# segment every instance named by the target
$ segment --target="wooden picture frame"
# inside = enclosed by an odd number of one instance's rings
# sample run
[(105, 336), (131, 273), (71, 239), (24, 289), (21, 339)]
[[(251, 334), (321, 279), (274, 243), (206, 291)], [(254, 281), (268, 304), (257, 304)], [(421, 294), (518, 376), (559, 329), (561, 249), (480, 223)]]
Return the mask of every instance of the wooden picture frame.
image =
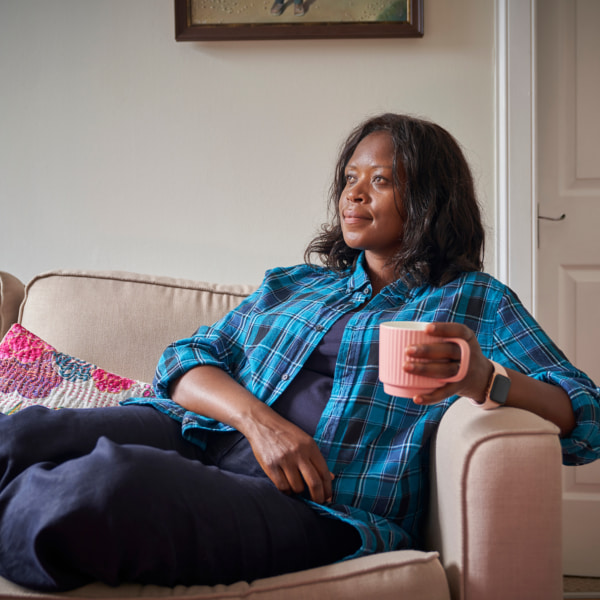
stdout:
[(423, 0), (385, 0), (379, 3), (386, 7), (376, 15), (368, 15), (361, 19), (359, 15), (351, 15), (362, 9), (365, 16), (368, 7), (374, 6), (373, 0), (356, 0), (350, 4), (341, 0), (305, 0), (302, 4), (303, 15), (294, 15), (294, 0), (283, 0), (282, 12), (278, 15), (271, 14), (272, 0), (234, 0), (215, 2), (204, 0), (174, 0), (175, 16), (175, 40), (181, 41), (252, 40), (279, 39), (358, 38), (417, 38), (423, 36)]

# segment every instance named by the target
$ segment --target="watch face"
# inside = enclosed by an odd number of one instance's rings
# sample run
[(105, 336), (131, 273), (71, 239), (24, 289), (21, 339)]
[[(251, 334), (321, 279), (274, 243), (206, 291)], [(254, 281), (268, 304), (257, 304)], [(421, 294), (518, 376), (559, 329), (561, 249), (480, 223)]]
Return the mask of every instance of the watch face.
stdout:
[(511, 382), (509, 378), (499, 374), (496, 374), (493, 381), (492, 386), (489, 393), (489, 398), (495, 402), (501, 404), (505, 404), (508, 394), (510, 388)]

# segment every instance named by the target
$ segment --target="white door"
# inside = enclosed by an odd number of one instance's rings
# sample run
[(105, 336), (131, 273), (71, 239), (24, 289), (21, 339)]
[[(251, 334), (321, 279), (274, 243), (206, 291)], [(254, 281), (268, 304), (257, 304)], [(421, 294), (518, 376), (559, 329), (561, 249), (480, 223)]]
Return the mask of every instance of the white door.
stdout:
[[(541, 324), (557, 342), (572, 362), (591, 376), (598, 385), (600, 378), (600, 0), (538, 0), (536, 7), (536, 55), (537, 77), (536, 94), (537, 134), (536, 138), (538, 219), (538, 286), (536, 314)], [(564, 468), (564, 530), (564, 572), (571, 575), (600, 576), (600, 460), (588, 466)]]

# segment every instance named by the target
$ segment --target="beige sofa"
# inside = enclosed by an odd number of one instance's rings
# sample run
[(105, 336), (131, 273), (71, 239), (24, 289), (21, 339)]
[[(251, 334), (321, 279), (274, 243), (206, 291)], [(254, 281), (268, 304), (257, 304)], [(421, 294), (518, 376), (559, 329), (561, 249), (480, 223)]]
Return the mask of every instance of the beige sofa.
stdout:
[[(0, 579), (0, 598), (20, 599), (28, 597), (127, 598), (251, 599), (322, 600), (376, 599), (413, 600), (480, 600), (557, 599), (562, 598), (560, 513), (561, 509), (560, 449), (556, 427), (531, 414), (507, 408), (485, 413), (462, 399), (454, 404), (441, 423), (432, 455), (433, 467), (428, 551), (395, 551), (288, 575), (226, 586), (162, 588), (129, 584), (114, 589), (97, 583), (66, 594), (39, 595)], [(56, 271), (36, 276), (26, 287), (15, 277), (0, 272), (0, 336), (16, 321), (61, 351), (92, 362), (109, 371), (143, 381), (151, 381), (158, 357), (169, 342), (192, 333), (198, 325), (212, 322), (239, 303), (253, 288), (247, 285), (221, 285), (117, 272)]]

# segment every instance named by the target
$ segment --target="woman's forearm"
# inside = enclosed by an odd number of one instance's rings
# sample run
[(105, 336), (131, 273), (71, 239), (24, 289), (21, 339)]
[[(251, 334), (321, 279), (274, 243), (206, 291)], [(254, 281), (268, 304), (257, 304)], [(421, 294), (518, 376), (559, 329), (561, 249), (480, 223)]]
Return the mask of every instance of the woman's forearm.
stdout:
[[(414, 400), (419, 404), (433, 404), (455, 394), (474, 399), (477, 403), (483, 403), (492, 373), (493, 367), (489, 359), (484, 356), (474, 332), (464, 324), (448, 322), (428, 324), (427, 332), (435, 336), (450, 338), (455, 337), (463, 338), (470, 346), (469, 370), (461, 381), (448, 383), (428, 394), (417, 396)], [(533, 378), (511, 369), (507, 369), (511, 384), (506, 405), (524, 409), (534, 413), (554, 423), (559, 427), (561, 436), (567, 436), (573, 431), (576, 421), (570, 398), (562, 388)], [(461, 355), (456, 344), (441, 341), (436, 343), (416, 345), (406, 350), (406, 361), (403, 367), (408, 372), (436, 378), (446, 378), (455, 374)]]
[(209, 418), (222, 422), (244, 433), (246, 425), (259, 414), (273, 412), (269, 407), (259, 400), (220, 368), (212, 366), (200, 366), (189, 371), (173, 383), (170, 389), (171, 398), (180, 405), (186, 409)]
[(569, 396), (561, 387), (537, 380), (514, 370), (507, 370), (511, 381), (511, 386), (506, 405), (524, 409), (534, 413), (556, 424), (560, 429), (560, 433), (563, 437), (569, 435), (575, 427), (575, 416)]
[(307, 433), (280, 415), (249, 392), (221, 369), (211, 366), (200, 366), (189, 371), (173, 384), (170, 391), (172, 399), (186, 409), (232, 426), (246, 437), (260, 466), (280, 491), (287, 493), (301, 493), (307, 485), (311, 497), (317, 503), (329, 501), (332, 495), (332, 475), (314, 439)]

